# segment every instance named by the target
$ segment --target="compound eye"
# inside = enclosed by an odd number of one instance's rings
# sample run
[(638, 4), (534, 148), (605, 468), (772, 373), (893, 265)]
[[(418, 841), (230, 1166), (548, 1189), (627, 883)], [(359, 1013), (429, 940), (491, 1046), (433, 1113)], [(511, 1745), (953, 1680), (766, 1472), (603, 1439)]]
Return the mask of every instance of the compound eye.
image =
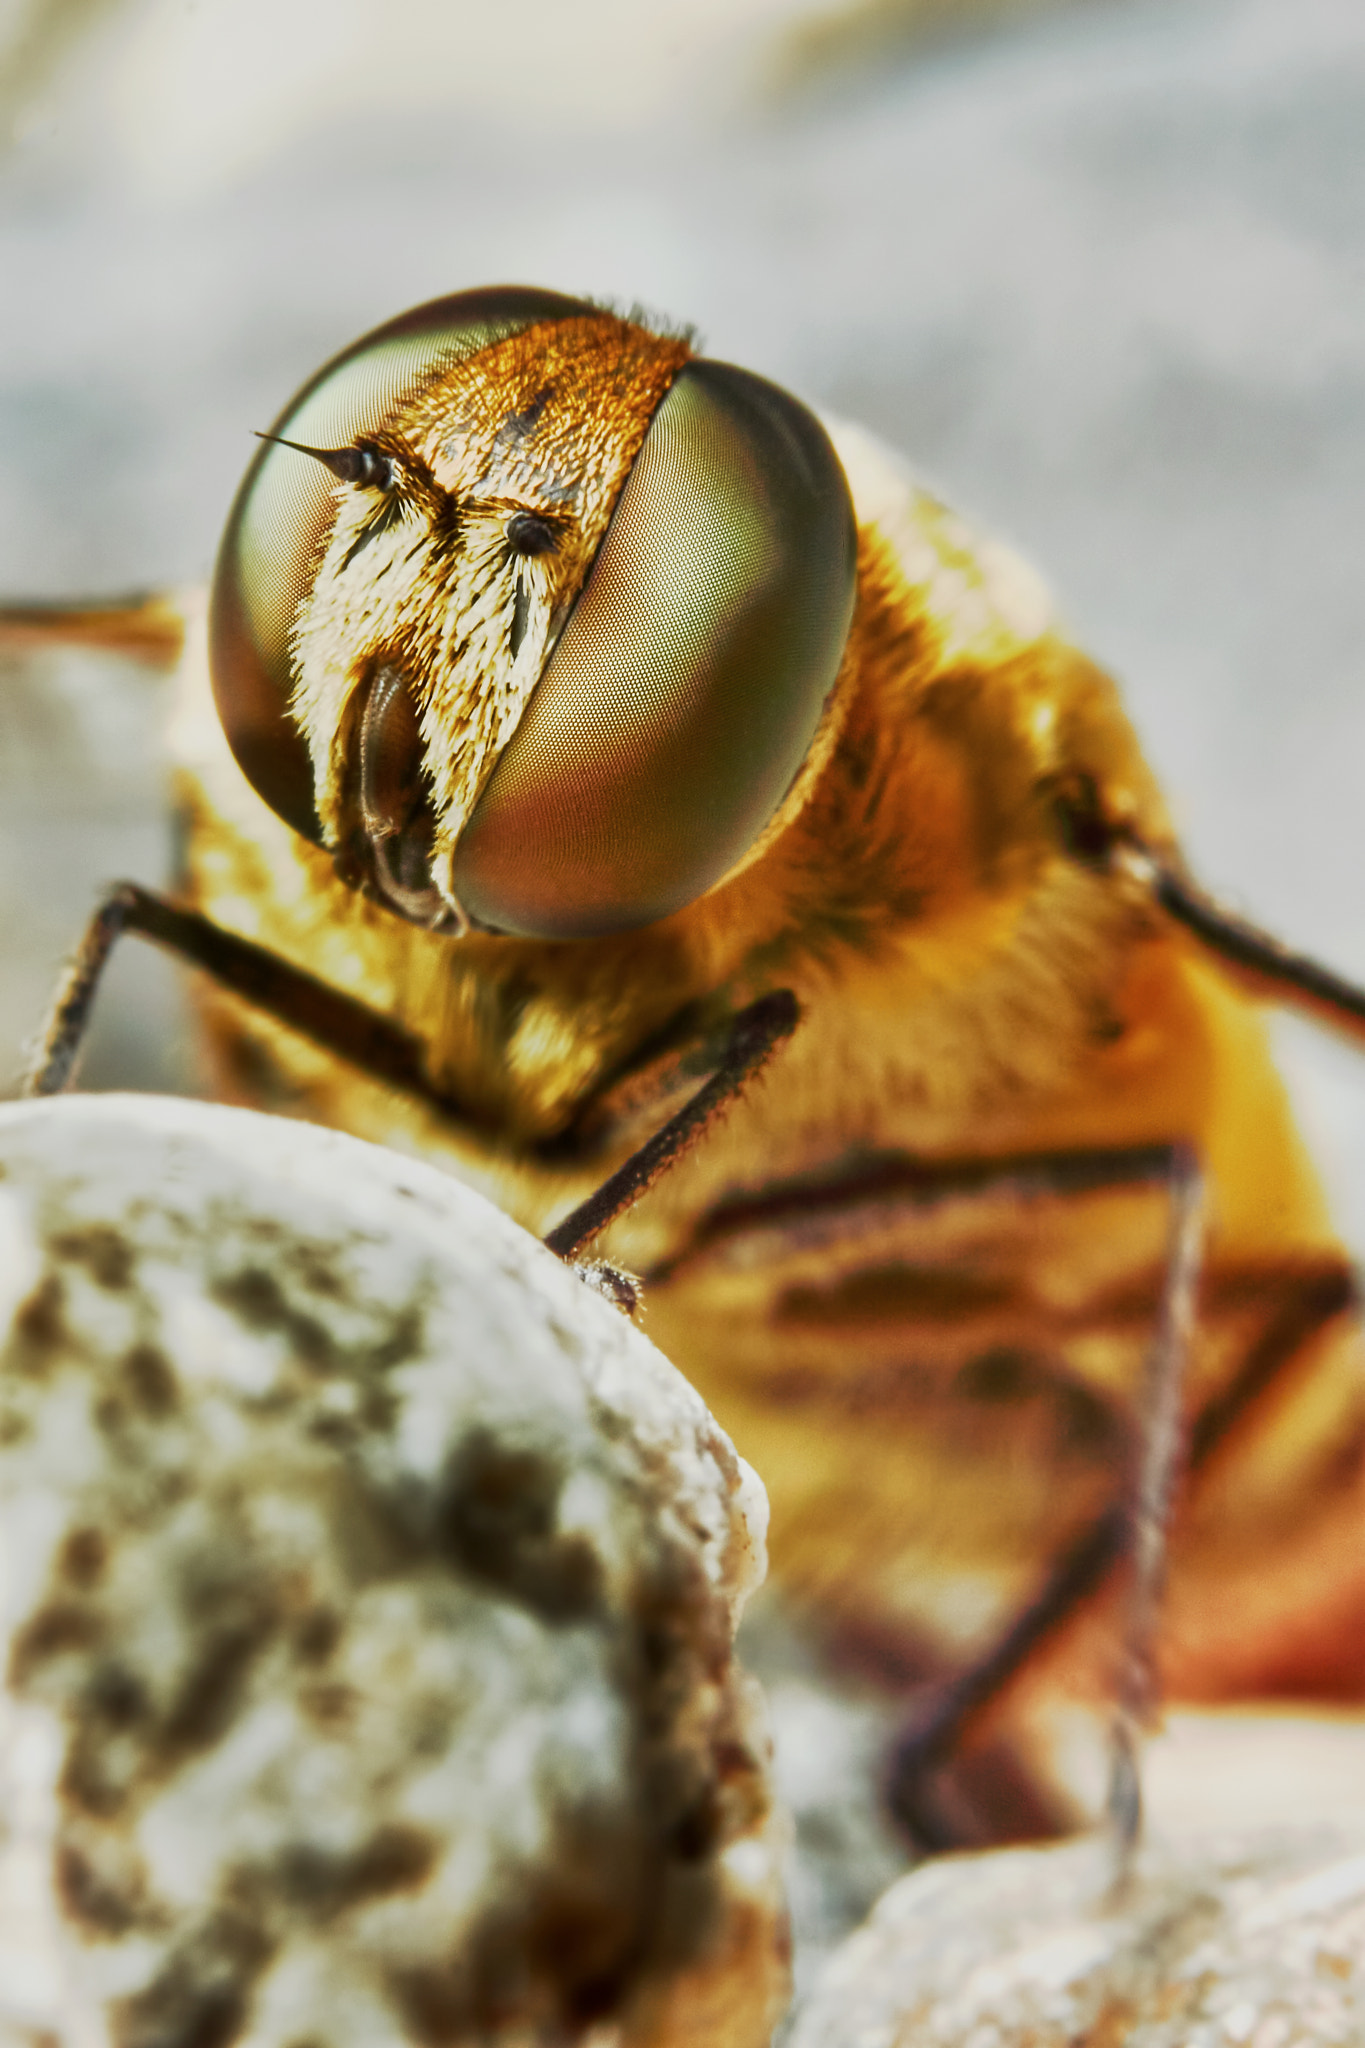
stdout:
[(247, 472), (230, 515), (215, 570), (210, 619), (210, 665), (217, 708), (234, 756), (260, 796), (295, 830), (319, 843), (323, 837), (314, 806), (312, 765), (304, 738), (288, 714), (293, 685), (289, 637), (298, 605), (309, 589), (335, 516), (337, 480), (362, 488), (386, 488), (386, 460), (370, 441), (435, 372), (535, 323), (586, 314), (593, 309), (564, 295), (517, 287), (498, 287), (450, 296), (418, 307), (368, 334), (322, 368), (278, 417)]
[(597, 936), (650, 924), (705, 893), (742, 858), (782, 802), (802, 764), (841, 664), (854, 603), (856, 531), (847, 485), (826, 433), (811, 413), (781, 390), (734, 366), (696, 359), (683, 367), (653, 418), (584, 587), (550, 661), (454, 852), (452, 888), (467, 912), (493, 929), (546, 939)]

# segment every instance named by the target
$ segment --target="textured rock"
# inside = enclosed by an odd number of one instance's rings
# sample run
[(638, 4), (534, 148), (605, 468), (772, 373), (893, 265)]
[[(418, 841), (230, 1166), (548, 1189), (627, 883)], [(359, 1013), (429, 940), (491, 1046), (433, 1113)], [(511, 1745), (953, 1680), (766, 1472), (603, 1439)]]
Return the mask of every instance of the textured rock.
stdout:
[(147, 2048), (564, 2039), (593, 2023), (630, 2042), (766, 2040), (785, 1971), (762, 1725), (729, 1648), (740, 1605), (762, 1573), (763, 1493), (689, 1388), (635, 1329), (481, 1199), (431, 1170), (329, 1133), (203, 1105), (103, 1096), (12, 1107), (0, 1113), (0, 1615), (9, 1679), (0, 1744), (9, 1847), (0, 1862), (0, 2039)]
[(798, 2018), (787, 2048), (1135, 2048), (1304, 2048), (1365, 2042), (1365, 1830), (1338, 1832), (1326, 1824), (1307, 1833), (1213, 1838), (1149, 1847), (1128, 1895), (1112, 1898), (1108, 1845), (1093, 1839), (1055, 1847), (943, 1859), (901, 1880), (884, 1896), (866, 1926), (838, 1951)]

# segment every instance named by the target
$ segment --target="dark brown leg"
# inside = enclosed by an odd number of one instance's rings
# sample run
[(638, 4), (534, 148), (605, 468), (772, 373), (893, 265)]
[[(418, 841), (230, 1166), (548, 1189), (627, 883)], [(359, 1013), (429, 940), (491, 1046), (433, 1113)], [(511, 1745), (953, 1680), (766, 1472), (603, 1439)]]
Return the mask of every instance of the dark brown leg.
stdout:
[(1300, 954), (1222, 905), (1183, 874), (1176, 858), (1162, 854), (1125, 826), (1115, 825), (1101, 814), (1096, 786), (1085, 777), (1057, 793), (1055, 804), (1064, 842), (1080, 862), (1124, 875), (1140, 884), (1155, 904), (1267, 999), (1295, 1007), (1359, 1044), (1365, 1044), (1365, 991), (1306, 955)]
[(210, 973), (220, 985), (376, 1078), (417, 1095), (448, 1115), (463, 1116), (463, 1108), (433, 1088), (425, 1075), (422, 1041), (385, 1015), (332, 988), (268, 950), (216, 926), (206, 918), (136, 884), (124, 882), (111, 887), (92, 920), (64, 976), (23, 1092), (30, 1096), (60, 1093), (73, 1079), (105, 965), (119, 937), (128, 932), (143, 936)]
[[(61, 984), (23, 1091), (28, 1097), (62, 1092), (74, 1077), (105, 965), (119, 937), (129, 932), (149, 939), (208, 972), (222, 986), (367, 1074), (425, 1101), (445, 1116), (477, 1129), (482, 1120), (468, 1107), (434, 1088), (426, 1074), (423, 1041), (392, 1019), (309, 975), (274, 953), (213, 924), (210, 920), (132, 882), (111, 887), (88, 927)], [(759, 999), (735, 1017), (717, 1069), (681, 1109), (546, 1238), (547, 1246), (567, 1261), (646, 1193), (702, 1136), (796, 1026), (799, 1008), (789, 991), (777, 991)], [(635, 1304), (634, 1284), (603, 1269), (606, 1291), (627, 1308)]]
[(1144, 849), (1131, 855), (1134, 868), (1145, 868), (1153, 894), (1163, 910), (1227, 964), (1242, 971), (1265, 997), (1297, 1008), (1360, 1044), (1365, 1042), (1365, 992), (1307, 956), (1297, 953), (1222, 907), (1171, 868), (1161, 865)]
[(978, 1715), (999, 1696), (1043, 1643), (1068, 1622), (1125, 1556), (1132, 1560), (1133, 1586), (1113, 1727), (1108, 1808), (1121, 1870), (1126, 1870), (1140, 1830), (1141, 1805), (1137, 1758), (1138, 1735), (1153, 1707), (1152, 1662), (1172, 1500), (1181, 1461), (1181, 1390), (1192, 1333), (1202, 1250), (1202, 1175), (1188, 1147), (1175, 1145), (1146, 1150), (1127, 1163), (1112, 1157), (1103, 1178), (1096, 1177), (1096, 1160), (1082, 1154), (1058, 1163), (1054, 1192), (1152, 1184), (1157, 1163), (1171, 1199), (1171, 1230), (1157, 1325), (1139, 1402), (1139, 1457), (1127, 1500), (1114, 1503), (1056, 1562), (1038, 1593), (979, 1662), (939, 1689), (902, 1735), (891, 1760), (888, 1795), (892, 1811), (923, 1848), (951, 1847), (941, 1838), (929, 1776), (960, 1744)]
[(799, 1008), (791, 991), (779, 990), (760, 998), (736, 1016), (719, 1068), (684, 1106), (591, 1195), (547, 1234), (544, 1243), (562, 1258), (570, 1259), (632, 1206), (698, 1142), (728, 1106), (759, 1073), (777, 1046), (791, 1034), (799, 1020)]
[(932, 1779), (967, 1737), (978, 1715), (1003, 1692), (1036, 1651), (1098, 1590), (1122, 1556), (1129, 1533), (1128, 1518), (1122, 1506), (1116, 1503), (1082, 1535), (1053, 1567), (1042, 1588), (978, 1662), (936, 1688), (903, 1729), (890, 1758), (886, 1797), (891, 1811), (922, 1852), (937, 1853), (961, 1846), (957, 1838), (943, 1828)]
[(866, 1228), (883, 1229), (888, 1215), (898, 1210), (908, 1218), (980, 1196), (1003, 1197), (1024, 1204), (1147, 1186), (1163, 1190), (1170, 1182), (1170, 1145), (1145, 1144), (1094, 1151), (1039, 1153), (980, 1158), (926, 1160), (899, 1153), (861, 1164), (847, 1179), (799, 1179), (718, 1201), (703, 1217), (688, 1240), (646, 1276), (652, 1282), (662, 1282), (722, 1251), (731, 1240), (763, 1233), (779, 1245), (794, 1231), (804, 1244), (853, 1244)]

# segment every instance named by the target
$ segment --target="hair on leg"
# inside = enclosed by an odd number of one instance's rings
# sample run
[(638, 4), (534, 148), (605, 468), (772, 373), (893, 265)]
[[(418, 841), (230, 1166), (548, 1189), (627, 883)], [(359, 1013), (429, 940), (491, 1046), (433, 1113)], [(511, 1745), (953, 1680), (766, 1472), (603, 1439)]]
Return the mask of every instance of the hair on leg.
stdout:
[(570, 1260), (647, 1192), (696, 1145), (741, 1092), (759, 1074), (777, 1047), (793, 1032), (799, 1019), (799, 1008), (792, 992), (780, 989), (758, 999), (735, 1017), (720, 1064), (687, 1103), (545, 1237), (544, 1243), (561, 1258)]
[[(956, 1752), (978, 1717), (996, 1701), (1039, 1649), (1060, 1631), (1101, 1588), (1126, 1555), (1133, 1559), (1134, 1578), (1111, 1737), (1108, 1805), (1121, 1869), (1126, 1867), (1140, 1830), (1141, 1805), (1137, 1758), (1138, 1736), (1150, 1710), (1152, 1657), (1165, 1567), (1166, 1536), (1182, 1452), (1182, 1396), (1202, 1253), (1202, 1174), (1190, 1148), (1177, 1144), (1121, 1155), (1060, 1155), (1052, 1166), (1058, 1195), (1159, 1184), (1168, 1190), (1171, 1218), (1157, 1319), (1138, 1401), (1138, 1458), (1124, 1499), (1115, 1501), (1056, 1559), (1041, 1586), (982, 1657), (934, 1691), (903, 1732), (889, 1760), (888, 1800), (892, 1813), (928, 1849), (952, 1847), (937, 1815), (930, 1775)], [(1043, 1163), (1036, 1162), (1029, 1179), (1032, 1192)], [(1014, 1166), (1004, 1176), (1008, 1183), (1019, 1176)]]
[(1139, 1454), (1126, 1518), (1125, 1545), (1131, 1560), (1132, 1582), (1112, 1730), (1107, 1810), (1115, 1851), (1114, 1889), (1119, 1892), (1128, 1882), (1143, 1820), (1138, 1746), (1155, 1710), (1155, 1646), (1166, 1573), (1169, 1526), (1184, 1453), (1182, 1398), (1195, 1324), (1204, 1239), (1204, 1185), (1199, 1163), (1188, 1147), (1176, 1147), (1172, 1157), (1169, 1250), (1157, 1328), (1146, 1358), (1140, 1401)]
[(280, 956), (218, 926), (205, 917), (135, 883), (123, 882), (110, 887), (92, 918), (61, 981), (23, 1086), (25, 1096), (61, 1093), (74, 1079), (106, 964), (119, 938), (126, 933), (144, 937), (210, 974), (218, 984), (376, 1078), (417, 1095), (445, 1113), (465, 1119), (465, 1108), (434, 1088), (426, 1076), (422, 1041), (394, 1020), (313, 977)]

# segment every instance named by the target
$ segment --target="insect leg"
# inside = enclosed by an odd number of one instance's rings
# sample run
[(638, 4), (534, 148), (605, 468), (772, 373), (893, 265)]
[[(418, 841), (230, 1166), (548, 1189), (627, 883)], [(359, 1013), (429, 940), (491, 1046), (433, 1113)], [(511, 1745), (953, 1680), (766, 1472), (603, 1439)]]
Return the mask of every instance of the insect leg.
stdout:
[(789, 990), (778, 990), (758, 999), (735, 1017), (724, 1053), (716, 1070), (685, 1105), (613, 1173), (598, 1189), (564, 1218), (543, 1240), (548, 1247), (567, 1261), (626, 1211), (700, 1140), (712, 1123), (762, 1069), (777, 1046), (793, 1032), (800, 1016), (796, 999)]
[[(211, 974), (218, 984), (372, 1076), (472, 1125), (480, 1121), (466, 1106), (434, 1088), (426, 1074), (423, 1041), (391, 1018), (299, 969), (286, 959), (137, 884), (126, 882), (112, 886), (92, 918), (59, 987), (22, 1091), (28, 1097), (62, 1092), (73, 1078), (106, 963), (119, 937), (129, 932), (151, 940)], [(566, 1261), (630, 1207), (693, 1146), (796, 1026), (799, 1012), (794, 995), (783, 989), (760, 998), (735, 1017), (716, 1070), (677, 1113), (546, 1237), (548, 1247)]]
[(1094, 784), (1084, 779), (1056, 795), (1057, 814), (1066, 844), (1082, 862), (1125, 874), (1140, 885), (1157, 905), (1264, 998), (1291, 1005), (1359, 1044), (1365, 1044), (1365, 990), (1309, 957), (1294, 950), (1224, 906), (1190, 880), (1175, 860), (1157, 851), (1128, 827), (1104, 818)]
[(186, 627), (184, 612), (173, 595), (141, 595), (94, 604), (62, 602), (0, 606), (0, 650), (27, 652), (46, 647), (81, 648), (94, 652), (124, 656), (153, 668), (172, 668), (182, 652)]
[(462, 1107), (434, 1089), (425, 1074), (422, 1041), (387, 1016), (320, 981), (270, 951), (215, 925), (208, 919), (132, 882), (112, 886), (92, 919), (61, 982), (22, 1092), (31, 1096), (61, 1092), (72, 1080), (106, 963), (120, 935), (135, 932), (209, 972), (219, 984), (377, 1078), (418, 1095), (449, 1114), (463, 1115)]
[(1179, 1146), (1172, 1154), (1170, 1241), (1157, 1330), (1146, 1359), (1141, 1404), (1141, 1452), (1126, 1525), (1133, 1573), (1127, 1635), (1114, 1717), (1107, 1807), (1117, 1853), (1116, 1884), (1127, 1880), (1142, 1821), (1138, 1749), (1141, 1733), (1150, 1723), (1155, 1705), (1154, 1659), (1172, 1506), (1182, 1458), (1181, 1394), (1194, 1331), (1203, 1243), (1203, 1179), (1193, 1153)]
[(1224, 961), (1250, 975), (1265, 995), (1291, 1004), (1358, 1042), (1365, 1042), (1365, 992), (1305, 955), (1299, 954), (1218, 904), (1182, 876), (1147, 854), (1133, 857), (1151, 862), (1151, 891), (1163, 909)]
[[(895, 1745), (887, 1792), (892, 1812), (926, 1848), (948, 1847), (928, 1784), (930, 1773), (956, 1750), (977, 1715), (999, 1696), (1041, 1645), (1070, 1620), (1125, 1555), (1132, 1559), (1133, 1579), (1112, 1732), (1108, 1810), (1116, 1841), (1120, 1874), (1126, 1870), (1142, 1824), (1137, 1739), (1151, 1712), (1153, 1655), (1171, 1509), (1182, 1457), (1181, 1391), (1195, 1320), (1195, 1303), (1202, 1256), (1202, 1174), (1189, 1147), (1177, 1144), (1158, 1150), (1171, 1205), (1171, 1221), (1156, 1332), (1147, 1359), (1139, 1407), (1140, 1454), (1126, 1500), (1117, 1502), (1081, 1533), (1052, 1569), (1041, 1588), (984, 1656), (936, 1692)], [(1153, 1159), (1146, 1153), (1129, 1166), (1113, 1160), (1105, 1185), (1151, 1185)], [(1069, 1191), (1070, 1175), (1058, 1173), (1058, 1192)]]

